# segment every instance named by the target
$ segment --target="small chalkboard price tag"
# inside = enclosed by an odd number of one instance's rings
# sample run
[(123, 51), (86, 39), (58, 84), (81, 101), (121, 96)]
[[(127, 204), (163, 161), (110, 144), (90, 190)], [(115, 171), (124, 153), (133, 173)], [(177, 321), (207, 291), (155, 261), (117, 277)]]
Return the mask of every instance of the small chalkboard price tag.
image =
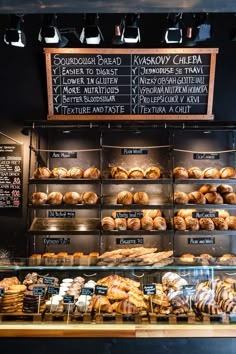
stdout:
[(92, 288), (85, 287), (81, 289), (80, 295), (91, 296), (93, 295), (94, 291), (94, 289)]
[(140, 218), (140, 220), (143, 216), (143, 212), (141, 211), (130, 211), (126, 212), (116, 212), (116, 218)]
[(33, 294), (36, 296), (43, 296), (45, 293), (45, 288), (43, 287), (37, 286), (33, 288)]
[(143, 293), (146, 295), (155, 295), (156, 293), (156, 288), (155, 284), (145, 284), (147, 285), (143, 285)]
[(95, 288), (95, 294), (98, 295), (107, 295), (108, 287), (109, 286), (96, 285)]
[(220, 154), (218, 153), (194, 153), (193, 155), (193, 159), (196, 160), (215, 160), (220, 159)]
[(44, 245), (50, 246), (51, 245), (69, 245), (70, 243), (70, 238), (66, 238), (62, 237), (63, 238), (43, 238), (43, 241)]
[(72, 152), (69, 151), (65, 152), (50, 152), (50, 158), (77, 158), (77, 152)]
[(65, 304), (73, 304), (74, 302), (74, 295), (65, 295), (63, 298), (64, 305)]
[(191, 237), (193, 238), (188, 238), (188, 244), (195, 245), (202, 245), (211, 244), (215, 244), (215, 237), (205, 237), (197, 238)]
[(214, 218), (218, 217), (219, 214), (218, 211), (205, 211), (201, 212), (193, 212), (192, 215), (193, 218)]
[(5, 289), (4, 288), (0, 288), (0, 297), (3, 297), (5, 293)]
[(119, 245), (133, 245), (144, 244), (144, 238), (140, 237), (138, 238), (116, 238), (116, 244)]
[(124, 148), (122, 149), (121, 150), (121, 154), (124, 155), (146, 155), (148, 154), (148, 150), (147, 149), (139, 148)]
[(48, 211), (48, 217), (53, 218), (75, 218), (75, 212), (71, 211), (50, 211), (52, 210)]
[(59, 287), (50, 286), (49, 285), (47, 290), (48, 294), (54, 295), (58, 295), (59, 293), (59, 289), (60, 291)]
[(183, 288), (183, 295), (187, 297), (195, 295), (196, 291), (196, 285), (184, 285)]
[(236, 282), (233, 283), (234, 292), (236, 292)]
[(51, 277), (45, 277), (44, 276), (43, 281), (44, 284), (48, 284), (53, 285), (55, 282), (55, 278)]

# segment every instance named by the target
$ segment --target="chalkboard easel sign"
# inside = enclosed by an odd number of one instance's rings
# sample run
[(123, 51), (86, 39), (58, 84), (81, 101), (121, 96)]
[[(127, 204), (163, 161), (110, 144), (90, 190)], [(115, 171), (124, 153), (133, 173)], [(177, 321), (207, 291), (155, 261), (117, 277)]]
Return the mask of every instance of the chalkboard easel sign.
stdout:
[(212, 112), (215, 71), (217, 48), (183, 48), (161, 49), (101, 49), (69, 48), (63, 49), (45, 48), (47, 79), (48, 101), (48, 119), (65, 120), (188, 120), (210, 120), (214, 119)]

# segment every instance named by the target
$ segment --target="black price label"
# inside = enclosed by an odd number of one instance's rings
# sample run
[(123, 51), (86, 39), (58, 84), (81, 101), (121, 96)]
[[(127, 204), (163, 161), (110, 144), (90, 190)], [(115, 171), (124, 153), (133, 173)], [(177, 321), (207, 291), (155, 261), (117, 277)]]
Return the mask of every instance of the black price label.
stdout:
[(4, 288), (0, 288), (0, 297), (3, 297), (5, 293), (5, 289)]
[(137, 238), (116, 238), (116, 244), (119, 245), (131, 245), (144, 244), (144, 239), (141, 237)]
[(195, 245), (200, 245), (215, 244), (215, 237), (204, 237), (202, 238), (188, 238), (188, 244)]
[(128, 212), (116, 212), (116, 218), (142, 218), (143, 216), (143, 212), (141, 211), (130, 211)]
[(44, 245), (50, 246), (51, 245), (69, 245), (70, 243), (70, 238), (44, 238), (43, 241)]
[(71, 211), (50, 211), (52, 210), (48, 211), (48, 217), (53, 218), (75, 218), (75, 212)]
[(44, 284), (48, 284), (53, 285), (55, 282), (55, 278), (51, 277), (45, 277), (44, 276), (43, 281)]
[(201, 212), (193, 212), (192, 215), (193, 218), (214, 218), (218, 217), (219, 214), (218, 211), (210, 212), (212, 211), (205, 211)]
[(193, 159), (196, 160), (215, 160), (220, 159), (220, 154), (218, 153), (194, 153), (193, 155)]
[(59, 287), (49, 286), (48, 285), (48, 290), (47, 288), (48, 294), (57, 295), (59, 294), (59, 289), (60, 291)]
[(156, 293), (156, 288), (155, 284), (145, 284), (147, 285), (143, 285), (143, 293), (146, 295), (155, 295)]
[(92, 288), (85, 287), (81, 289), (80, 295), (91, 296), (93, 295), (94, 291), (94, 289)]
[(65, 295), (63, 298), (64, 305), (65, 304), (73, 304), (74, 302), (74, 296), (72, 295)]
[(148, 154), (148, 150), (147, 149), (139, 148), (124, 148), (122, 149), (121, 150), (121, 154), (124, 155), (146, 155)]
[(186, 297), (195, 295), (196, 291), (196, 285), (184, 285), (183, 288), (183, 295), (186, 296)]
[(69, 152), (50, 152), (50, 158), (77, 158), (77, 152), (73, 152), (67, 151)]
[(98, 295), (107, 295), (108, 287), (109, 286), (96, 285), (95, 288), (95, 294)]
[(236, 293), (236, 282), (233, 283), (234, 290)]
[(41, 296), (45, 295), (45, 289), (44, 287), (36, 286), (38, 287), (34, 287), (33, 290), (33, 294), (36, 296)]

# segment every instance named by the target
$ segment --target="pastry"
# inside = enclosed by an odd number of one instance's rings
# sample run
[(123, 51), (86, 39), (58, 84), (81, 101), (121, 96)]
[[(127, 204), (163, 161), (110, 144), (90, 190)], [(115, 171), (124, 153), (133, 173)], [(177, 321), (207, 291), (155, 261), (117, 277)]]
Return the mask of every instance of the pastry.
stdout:
[(187, 263), (194, 263), (196, 259), (196, 257), (194, 255), (190, 254), (184, 254), (178, 259), (182, 262)]
[(32, 193), (31, 197), (31, 201), (32, 205), (38, 206), (46, 204), (47, 202), (48, 197), (46, 193), (42, 192), (35, 192), (33, 193)]
[(176, 179), (183, 179), (188, 178), (188, 172), (186, 168), (182, 167), (175, 167), (173, 170), (173, 177)]
[(199, 228), (199, 222), (197, 218), (194, 218), (190, 216), (188, 216), (185, 218), (186, 228), (188, 230), (195, 231), (199, 230), (200, 226)]
[(234, 168), (232, 167), (225, 167), (221, 169), (220, 170), (220, 178), (225, 179), (231, 178), (235, 178), (236, 176), (236, 172)]
[(158, 216), (154, 218), (153, 223), (153, 229), (158, 230), (166, 230), (167, 228), (167, 226), (165, 218), (161, 217), (162, 216)]
[(63, 178), (67, 177), (67, 169), (66, 169), (63, 167), (55, 167), (57, 168), (53, 168), (51, 172), (51, 177), (54, 178)]
[(83, 178), (84, 172), (84, 170), (80, 167), (74, 167), (70, 168), (67, 172), (67, 177), (70, 178), (78, 179)]
[(144, 170), (140, 168), (136, 167), (135, 168), (131, 168), (128, 173), (128, 178), (135, 179), (140, 179), (144, 178)]
[(200, 229), (202, 229), (210, 231), (214, 230), (215, 228), (213, 220), (210, 218), (200, 218), (199, 221)]
[(223, 204), (223, 199), (221, 195), (219, 194), (221, 193), (215, 192), (208, 192), (210, 193), (206, 193), (205, 196), (206, 200), (208, 204)]
[(136, 218), (128, 218), (127, 221), (127, 228), (128, 230), (132, 230), (135, 231), (140, 230), (141, 226), (141, 224), (140, 219)]
[(51, 176), (51, 171), (46, 167), (41, 167), (37, 168), (34, 172), (33, 176), (35, 176), (33, 177), (37, 179), (50, 178)]
[(226, 220), (228, 224), (228, 229), (231, 230), (236, 230), (236, 216), (228, 216), (230, 217), (226, 218)]
[(102, 222), (101, 220), (102, 228), (105, 231), (110, 231), (114, 230), (116, 226), (115, 224), (115, 220), (111, 217), (107, 216), (108, 217), (103, 217)]
[(188, 202), (194, 204), (206, 204), (206, 200), (205, 196), (200, 192), (198, 191), (194, 191), (188, 194)]
[(153, 228), (153, 220), (152, 218), (148, 216), (144, 216), (141, 220), (141, 228), (144, 230), (152, 230)]
[(147, 193), (145, 192), (136, 192), (133, 197), (133, 200), (135, 204), (138, 204), (145, 205), (149, 203), (149, 197)]
[(98, 168), (94, 167), (91, 167), (87, 169), (84, 172), (84, 178), (93, 179), (99, 179), (100, 177), (100, 170)]
[(175, 230), (184, 231), (186, 230), (186, 226), (185, 219), (179, 216), (174, 216), (174, 228)]
[(144, 177), (148, 179), (156, 179), (160, 178), (161, 174), (161, 172), (160, 168), (155, 166), (150, 166), (152, 167), (148, 167), (145, 171)]
[(220, 172), (217, 168), (213, 167), (209, 167), (205, 169), (204, 170), (204, 178), (212, 179), (216, 179), (220, 178)]
[(174, 203), (177, 204), (187, 204), (188, 202), (188, 195), (186, 193), (182, 192), (175, 192), (174, 195)]
[(40, 265), (41, 265), (42, 257), (42, 255), (40, 254), (33, 254), (29, 257), (28, 264), (29, 262), (29, 266)]
[(230, 193), (224, 193), (223, 196), (224, 203), (231, 204), (236, 204), (236, 194), (234, 193), (228, 192)]
[(82, 203), (87, 204), (96, 204), (98, 200), (98, 197), (96, 193), (91, 191), (87, 191), (89, 192), (84, 192), (82, 195)]
[(148, 216), (154, 219), (154, 218), (158, 216), (162, 216), (162, 211), (158, 209), (144, 209), (146, 210), (142, 210), (143, 216), (143, 217)]
[(63, 197), (62, 193), (58, 192), (52, 192), (48, 194), (48, 198), (47, 200), (48, 204), (53, 205), (58, 205), (62, 204), (63, 198)]
[(75, 192), (66, 192), (63, 196), (63, 201), (66, 205), (67, 204), (71, 205), (80, 203), (81, 198), (79, 193)]
[(216, 231), (217, 230), (222, 230), (220, 231), (228, 230), (228, 223), (226, 219), (221, 217), (217, 217), (212, 219), (214, 223)]
[(204, 184), (204, 185), (200, 187), (199, 191), (204, 194), (208, 193), (209, 192), (216, 192), (217, 190), (217, 185), (213, 184)]
[(133, 203), (133, 196), (131, 192), (127, 191), (122, 191), (118, 193), (117, 198), (117, 204), (130, 205)]
[(111, 177), (114, 179), (128, 179), (128, 174), (127, 169), (126, 171), (123, 167), (119, 166), (116, 166), (111, 169)]
[(195, 179), (199, 179), (203, 178), (203, 174), (204, 175), (202, 170), (200, 168), (196, 167), (192, 167), (187, 170), (188, 174), (188, 177), (191, 178)]
[(115, 229), (118, 230), (126, 230), (127, 228), (127, 222), (125, 218), (117, 218), (113, 221), (115, 221)]

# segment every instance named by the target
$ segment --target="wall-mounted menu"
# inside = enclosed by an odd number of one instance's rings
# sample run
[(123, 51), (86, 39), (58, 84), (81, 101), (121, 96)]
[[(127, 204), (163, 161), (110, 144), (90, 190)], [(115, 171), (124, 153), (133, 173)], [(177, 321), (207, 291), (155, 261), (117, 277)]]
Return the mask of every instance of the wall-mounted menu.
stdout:
[(76, 49), (53, 49), (45, 49), (46, 59), (49, 113), (47, 119), (77, 119), (86, 120), (146, 119), (213, 119), (212, 109), (215, 69), (217, 49), (188, 48), (176, 49)]
[(0, 208), (17, 208), (21, 207), (22, 203), (22, 187), (23, 165), (23, 154), (22, 145), (16, 144), (0, 144)]

